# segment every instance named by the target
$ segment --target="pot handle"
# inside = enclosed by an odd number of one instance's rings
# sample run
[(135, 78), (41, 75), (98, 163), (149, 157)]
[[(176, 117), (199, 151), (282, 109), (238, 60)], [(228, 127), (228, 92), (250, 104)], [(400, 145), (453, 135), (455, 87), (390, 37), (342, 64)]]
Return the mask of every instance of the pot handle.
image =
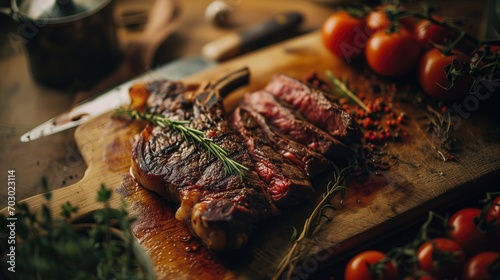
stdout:
[(154, 55), (157, 49), (160, 45), (167, 37), (178, 29), (180, 24), (180, 4), (178, 0), (155, 0), (153, 5), (151, 8), (144, 30), (139, 38), (133, 39), (127, 42), (129, 55), (134, 56), (137, 63), (139, 63), (138, 68), (147, 69), (152, 66)]

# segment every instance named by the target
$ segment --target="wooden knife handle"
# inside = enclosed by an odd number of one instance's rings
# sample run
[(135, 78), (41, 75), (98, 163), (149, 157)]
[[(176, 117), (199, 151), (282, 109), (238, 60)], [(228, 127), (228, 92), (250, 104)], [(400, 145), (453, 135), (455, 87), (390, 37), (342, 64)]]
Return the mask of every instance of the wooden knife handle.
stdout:
[(209, 59), (217, 61), (224, 60), (245, 52), (259, 48), (285, 38), (291, 34), (298, 25), (302, 22), (303, 18), (301, 14), (297, 12), (287, 12), (289, 13), (278, 14), (268, 21), (249, 27), (249, 28), (237, 33), (232, 33), (208, 43), (202, 49), (202, 55)]

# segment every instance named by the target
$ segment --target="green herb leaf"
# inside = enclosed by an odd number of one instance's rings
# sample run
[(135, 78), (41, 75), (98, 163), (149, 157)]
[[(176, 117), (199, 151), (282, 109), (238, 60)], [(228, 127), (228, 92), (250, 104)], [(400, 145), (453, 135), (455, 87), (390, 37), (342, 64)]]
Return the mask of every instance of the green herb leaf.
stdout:
[(104, 202), (104, 203), (109, 201), (111, 196), (112, 192), (111, 190), (106, 188), (104, 184), (101, 184), (100, 188), (98, 191), (98, 196), (97, 200), (100, 202)]
[(77, 206), (73, 206), (70, 202), (67, 202), (62, 205), (61, 206), (62, 211), (61, 214), (64, 218), (69, 219), (71, 218), (72, 214), (76, 213), (78, 209), (78, 207)]
[(168, 126), (180, 132), (186, 141), (192, 143), (197, 143), (203, 146), (207, 151), (210, 156), (213, 155), (222, 161), (226, 174), (238, 174), (243, 181), (245, 173), (249, 171), (248, 167), (245, 166), (228, 157), (229, 152), (220, 146), (213, 142), (213, 140), (207, 137), (204, 132), (187, 126), (189, 122), (187, 121), (172, 120), (160, 114), (147, 113), (143, 113), (136, 110), (132, 110), (123, 108), (120, 108), (115, 111), (119, 115), (125, 115), (135, 120), (145, 120), (158, 126), (164, 128)]

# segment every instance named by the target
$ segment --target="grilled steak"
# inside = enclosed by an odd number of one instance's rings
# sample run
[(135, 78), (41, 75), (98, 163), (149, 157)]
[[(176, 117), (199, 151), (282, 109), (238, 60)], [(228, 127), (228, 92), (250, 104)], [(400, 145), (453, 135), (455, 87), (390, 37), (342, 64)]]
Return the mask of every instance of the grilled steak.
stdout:
[(279, 207), (291, 206), (299, 203), (309, 196), (314, 191), (311, 183), (304, 170), (294, 164), (273, 148), (273, 147), (266, 137), (262, 137), (262, 130), (253, 117), (239, 107), (234, 110), (232, 122), (235, 127), (243, 137), (251, 158), (254, 164), (254, 169), (259, 176), (267, 185), (267, 189), (273, 199), (274, 203)]
[(243, 179), (239, 174), (226, 173), (225, 163), (212, 154), (201, 143), (191, 143), (179, 130), (166, 125), (162, 126), (150, 124), (136, 137), (132, 153), (131, 173), (137, 182), (145, 188), (157, 193), (179, 206), (175, 218), (185, 222), (192, 232), (210, 249), (217, 252), (237, 249), (247, 242), (248, 236), (260, 221), (279, 212), (278, 207), (296, 205), (313, 193), (311, 178), (323, 171), (332, 168), (330, 159), (352, 153), (351, 149), (341, 142), (358, 137), (359, 129), (349, 115), (327, 99), (324, 93), (312, 89), (298, 81), (282, 75), (277, 75), (267, 88), (272, 94), (265, 90), (246, 94), (243, 101), (229, 118), (224, 111), (222, 98), (243, 81), (248, 82), (248, 69), (196, 88), (180, 82), (164, 81), (153, 82), (145, 86), (151, 94), (148, 100), (147, 113), (161, 115), (171, 120), (183, 121), (187, 127), (200, 131), (215, 144), (227, 151), (227, 157), (248, 168)]
[[(243, 181), (238, 174), (226, 174), (223, 163), (199, 145), (186, 142), (182, 134), (171, 128), (148, 125), (137, 138), (133, 150), (131, 172), (137, 182), (144, 187), (157, 193), (180, 205), (175, 217), (185, 222), (210, 250), (219, 251), (236, 249), (246, 242), (250, 233), (258, 221), (278, 212), (266, 191), (266, 186), (254, 171), (248, 172)], [(209, 106), (198, 106), (192, 97), (192, 92), (181, 83), (166, 82), (153, 86), (157, 89), (150, 98), (150, 113), (159, 113), (170, 118), (189, 121), (188, 126), (205, 132), (216, 144), (229, 151), (228, 157), (252, 169), (253, 164), (243, 143), (243, 139), (229, 124), (223, 111), (220, 99)]]
[(359, 141), (362, 135), (358, 124), (352, 117), (337, 104), (329, 99), (325, 92), (315, 89), (300, 81), (283, 74), (275, 74), (271, 82), (264, 88), (276, 97), (290, 105), (296, 112), (300, 112), (306, 119), (332, 136), (347, 144)]
[[(238, 107), (233, 114), (238, 116), (247, 127), (249, 122), (254, 135), (258, 135), (260, 137), (265, 137), (273, 147), (296, 166), (302, 169), (310, 178), (332, 169), (331, 162), (326, 158), (320, 154), (309, 149), (304, 145), (294, 141), (272, 130), (266, 123), (264, 117), (250, 108), (242, 105)], [(233, 121), (237, 118), (233, 116)]]
[(309, 148), (330, 158), (341, 156), (351, 153), (351, 151), (347, 146), (310, 123), (300, 119), (290, 110), (281, 104), (267, 91), (262, 90), (244, 95), (243, 104), (251, 108), (263, 116), (271, 127), (277, 130), (284, 135), (289, 138), (305, 145)]

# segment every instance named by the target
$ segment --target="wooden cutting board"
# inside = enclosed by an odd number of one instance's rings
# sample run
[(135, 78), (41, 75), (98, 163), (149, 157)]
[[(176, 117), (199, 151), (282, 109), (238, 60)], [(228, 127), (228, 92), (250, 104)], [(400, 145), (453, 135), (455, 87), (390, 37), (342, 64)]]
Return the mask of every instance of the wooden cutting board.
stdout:
[[(373, 242), (378, 237), (409, 225), (430, 209), (444, 205), (476, 191), (500, 174), (500, 129), (493, 121), (475, 114), (461, 120), (461, 126), (453, 133), (461, 145), (455, 161), (443, 162), (436, 153), (436, 144), (425, 130), (425, 112), (410, 102), (399, 102), (395, 99), (392, 107), (399, 112), (405, 111), (408, 118), (403, 127), (409, 133), (405, 141), (390, 144), (383, 148), (390, 166), (389, 170), (367, 178), (360, 178), (347, 193), (343, 207), (328, 214), (332, 218), (317, 234), (318, 246), (311, 246), (310, 257), (299, 263), (298, 273), (306, 275), (315, 271), (323, 264), (333, 261), (349, 251), (359, 249)], [(136, 185), (128, 174), (133, 137), (141, 128), (140, 124), (131, 124), (111, 118), (111, 114), (106, 114), (83, 125), (76, 130), (75, 139), (88, 165), (88, 169), (80, 183), (54, 191), (52, 203), (53, 207), (69, 200), (80, 207), (80, 215), (95, 210), (96, 191), (101, 183), (116, 189), (118, 194), (114, 196), (113, 205), (119, 206), (123, 197), (127, 201), (131, 212), (139, 218), (133, 229), (139, 241), (150, 255), (157, 270), (157, 279), (269, 279), (273, 274), (278, 263), (290, 248), (290, 240), (294, 227), (301, 230), (305, 219), (313, 207), (313, 203), (295, 207), (261, 223), (248, 245), (235, 255), (225, 256), (215, 256), (206, 251), (173, 216), (174, 207), (159, 197)], [(357, 92), (368, 91), (374, 83), (391, 84), (376, 77), (361, 66), (350, 66), (330, 55), (322, 46), (319, 33), (312, 33), (247, 55), (184, 79), (188, 82), (202, 82), (216, 77), (221, 74), (247, 65), (251, 70), (251, 81), (249, 86), (237, 91), (226, 100), (227, 109), (231, 110), (244, 92), (263, 88), (274, 73), (285, 73), (299, 79), (313, 70), (322, 75), (328, 68), (338, 77), (349, 80), (350, 87)], [(44, 201), (40, 195), (27, 200), (35, 207)], [(318, 195), (325, 191), (318, 188)]]

